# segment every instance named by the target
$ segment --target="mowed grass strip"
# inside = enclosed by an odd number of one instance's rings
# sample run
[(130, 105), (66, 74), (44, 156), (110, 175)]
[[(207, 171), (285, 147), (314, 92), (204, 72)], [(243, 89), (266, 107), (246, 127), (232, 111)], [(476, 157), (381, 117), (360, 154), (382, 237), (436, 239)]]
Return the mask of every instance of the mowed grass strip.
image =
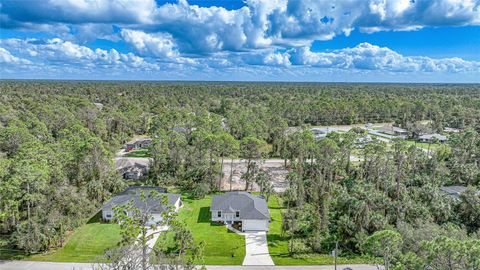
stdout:
[(105, 250), (116, 246), (121, 239), (119, 225), (114, 223), (105, 223), (101, 222), (100, 214), (98, 214), (86, 224), (76, 229), (71, 236), (67, 239), (67, 243), (61, 248), (42, 254), (32, 255), (26, 258), (27, 260), (59, 262), (95, 262), (99, 256), (103, 255)]
[[(179, 212), (179, 219), (185, 222), (187, 227), (191, 230), (195, 243), (205, 242), (204, 257), (204, 261), (196, 261), (195, 264), (216, 265), (241, 265), (245, 255), (245, 237), (229, 231), (225, 226), (211, 223), (211, 215), (210, 210), (211, 196), (207, 196), (203, 199), (193, 200), (186, 196), (182, 196), (184, 205)], [(162, 245), (166, 243), (160, 240), (155, 244)], [(167, 239), (167, 243), (171, 241)]]
[[(328, 254), (311, 254), (291, 255), (288, 251), (288, 244), (290, 239), (287, 235), (282, 235), (282, 212), (283, 208), (280, 199), (276, 196), (270, 196), (268, 203), (269, 209), (270, 209), (271, 221), (267, 236), (269, 252), (276, 266), (277, 265), (330, 265), (334, 264), (334, 258)], [(369, 263), (369, 259), (360, 256), (348, 258), (344, 257), (337, 258), (337, 264), (356, 264)]]
[(125, 157), (129, 157), (146, 158), (151, 157), (151, 154), (149, 149), (140, 149), (138, 150), (133, 150), (125, 154)]

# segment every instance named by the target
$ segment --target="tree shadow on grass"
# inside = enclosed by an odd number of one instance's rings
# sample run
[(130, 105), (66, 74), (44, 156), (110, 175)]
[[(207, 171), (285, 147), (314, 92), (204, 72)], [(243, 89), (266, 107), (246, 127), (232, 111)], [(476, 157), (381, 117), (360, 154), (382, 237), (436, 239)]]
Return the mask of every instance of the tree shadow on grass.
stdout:
[(211, 218), (210, 207), (201, 207), (199, 210), (199, 214), (197, 219), (197, 223), (209, 223), (211, 222)]
[(93, 217), (92, 217), (88, 220), (87, 224), (98, 223), (99, 223), (103, 222), (102, 217), (102, 211), (97, 212)]

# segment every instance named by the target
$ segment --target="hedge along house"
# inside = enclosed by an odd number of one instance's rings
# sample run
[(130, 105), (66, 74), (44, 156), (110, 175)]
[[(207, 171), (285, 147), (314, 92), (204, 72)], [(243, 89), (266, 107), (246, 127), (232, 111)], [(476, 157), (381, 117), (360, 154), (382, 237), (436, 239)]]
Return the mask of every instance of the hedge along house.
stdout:
[[(107, 201), (102, 208), (102, 217), (104, 221), (111, 221), (114, 217), (114, 208), (116, 207), (125, 205), (131, 202), (134, 206), (144, 213), (147, 212), (152, 216), (151, 224), (159, 223), (162, 219), (162, 213), (167, 211), (168, 207), (172, 207), (175, 212), (182, 206), (181, 198), (179, 194), (168, 194), (166, 189), (158, 187), (153, 187), (133, 186), (126, 189), (126, 190)], [(164, 205), (163, 199), (166, 195), (166, 205)], [(144, 199), (141, 198), (142, 192), (145, 197)]]
[(270, 215), (266, 200), (262, 197), (253, 195), (247, 192), (236, 191), (234, 192), (228, 192), (222, 195), (217, 195), (213, 197), (210, 210), (211, 212), (212, 221), (221, 222), (230, 225), (234, 223), (239, 224), (242, 231), (268, 231), (270, 220)]

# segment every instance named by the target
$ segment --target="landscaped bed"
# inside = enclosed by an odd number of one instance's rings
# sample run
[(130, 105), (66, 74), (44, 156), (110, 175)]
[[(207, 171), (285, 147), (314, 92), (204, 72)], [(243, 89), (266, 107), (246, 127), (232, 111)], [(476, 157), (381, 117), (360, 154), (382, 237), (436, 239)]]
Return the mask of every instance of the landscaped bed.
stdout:
[[(276, 266), (277, 265), (329, 265), (334, 264), (334, 257), (326, 254), (319, 254), (291, 255), (288, 251), (288, 243), (290, 238), (287, 236), (282, 236), (281, 230), (282, 226), (282, 217), (281, 212), (283, 208), (278, 197), (274, 196), (270, 196), (268, 203), (271, 217), (271, 221), (267, 237), (269, 249), (269, 252)], [(366, 258), (358, 256), (350, 258), (341, 257), (337, 258), (337, 264), (356, 264), (369, 263), (370, 261)]]
[[(204, 261), (196, 261), (197, 264), (214, 265), (241, 265), (245, 255), (245, 237), (229, 231), (225, 226), (211, 222), (211, 214), (209, 210), (211, 202), (211, 196), (207, 196), (203, 199), (195, 200), (190, 199), (186, 196), (182, 197), (184, 205), (180, 210), (179, 215), (179, 219), (185, 222), (187, 226), (191, 231), (196, 243), (205, 242), (204, 257)], [(155, 245), (164, 245), (165, 243), (159, 239)], [(170, 239), (167, 243), (171, 241)]]

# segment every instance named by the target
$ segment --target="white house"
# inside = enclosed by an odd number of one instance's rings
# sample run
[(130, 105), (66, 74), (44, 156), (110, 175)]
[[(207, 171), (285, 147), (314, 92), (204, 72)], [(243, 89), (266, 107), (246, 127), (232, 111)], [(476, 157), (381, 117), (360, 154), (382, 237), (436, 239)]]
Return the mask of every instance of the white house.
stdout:
[(436, 134), (437, 133), (433, 134), (426, 134), (419, 136), (419, 141), (421, 142), (430, 143), (428, 142), (433, 142), (436, 140), (437, 140), (442, 143), (446, 142), (449, 139), (445, 136), (440, 134)]
[(210, 209), (211, 213), (212, 221), (223, 222), (226, 224), (238, 224), (242, 231), (268, 231), (270, 220), (270, 215), (266, 200), (262, 197), (253, 195), (247, 192), (234, 191), (236, 192), (228, 192), (222, 195), (218, 195), (213, 197)]
[[(159, 223), (162, 219), (162, 213), (167, 211), (168, 207), (172, 207), (175, 212), (183, 205), (179, 194), (174, 194), (166, 193), (166, 189), (158, 187), (153, 187), (133, 186), (126, 189), (126, 190), (107, 201), (102, 208), (102, 216), (103, 220), (108, 221), (112, 220), (114, 217), (114, 208), (120, 206), (125, 205), (132, 201), (134, 206), (142, 211), (148, 211), (152, 218), (152, 223)], [(145, 199), (140, 198), (143, 192)], [(166, 195), (166, 206), (163, 201)]]

